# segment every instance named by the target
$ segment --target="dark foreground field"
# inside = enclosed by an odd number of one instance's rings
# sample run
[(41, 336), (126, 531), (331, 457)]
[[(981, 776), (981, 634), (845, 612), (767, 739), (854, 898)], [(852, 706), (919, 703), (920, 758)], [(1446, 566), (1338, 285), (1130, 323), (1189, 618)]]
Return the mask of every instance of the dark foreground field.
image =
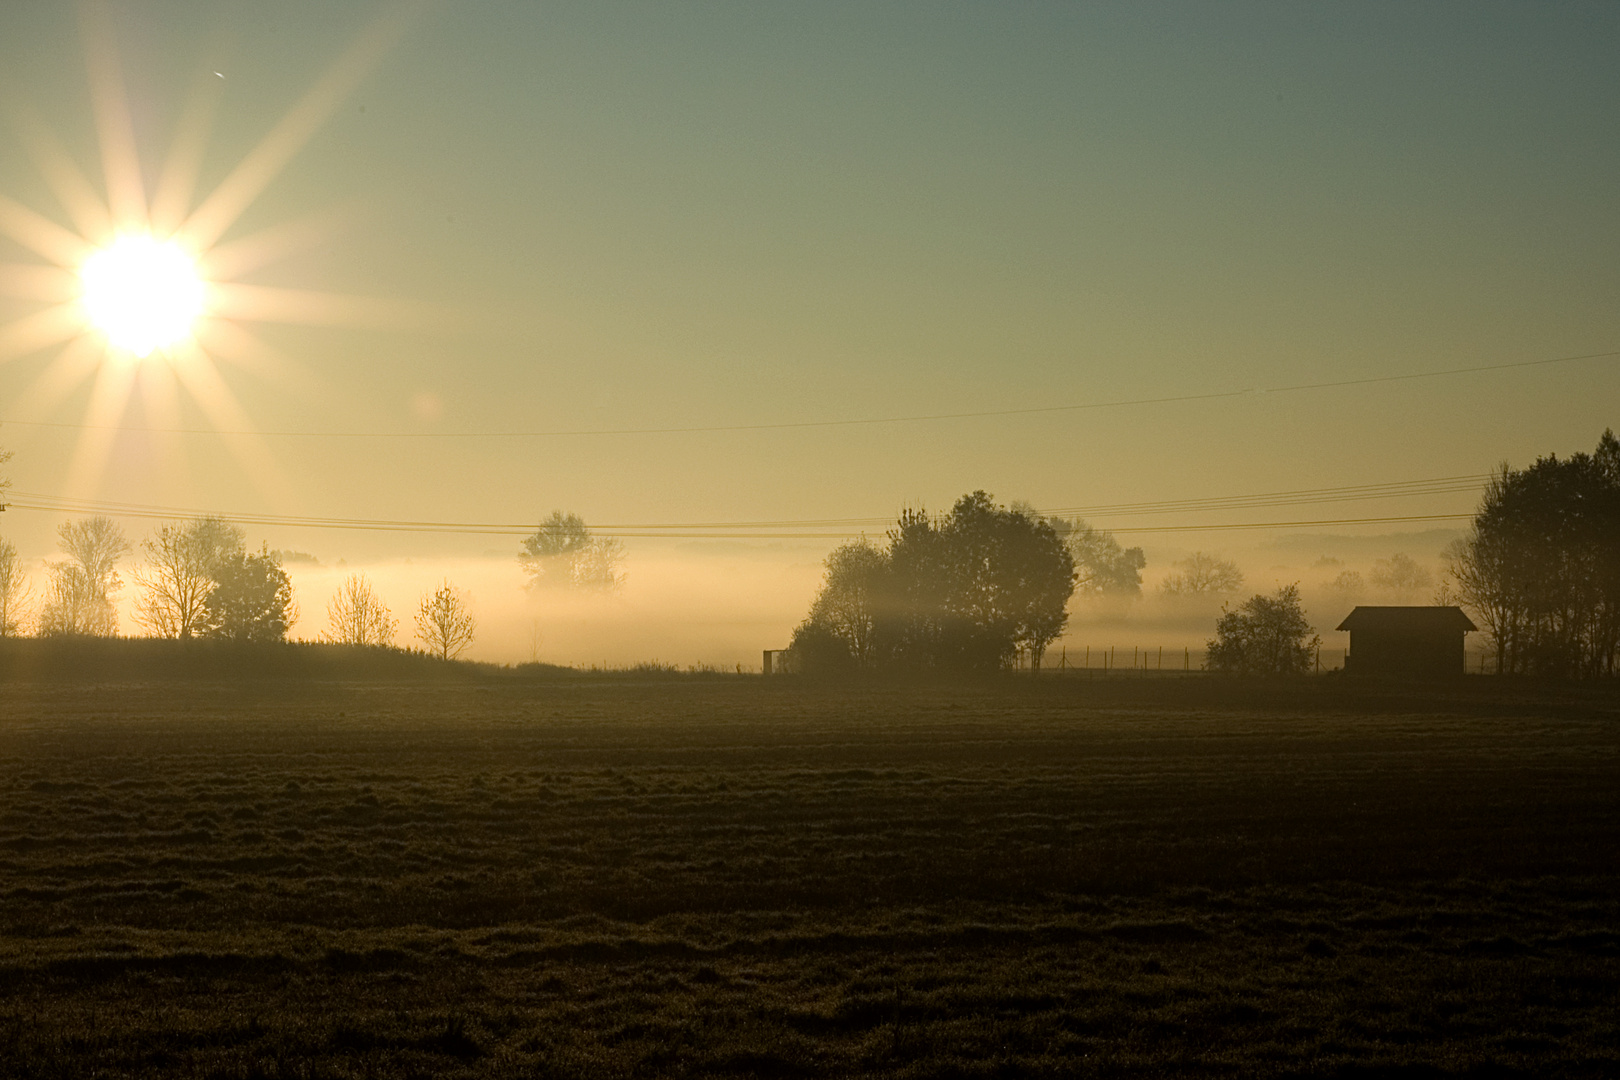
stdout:
[(1254, 695), (1221, 683), (1093, 683), (841, 691), (750, 681), (510, 681), (462, 685), (0, 686), (0, 1070), (10, 1075), (239, 1077), (884, 1075), (1609, 1076), (1620, 1074), (1620, 718), (1614, 697), (1535, 694), (1493, 703), (1476, 682), (1449, 696), (1354, 691), (1329, 680)]

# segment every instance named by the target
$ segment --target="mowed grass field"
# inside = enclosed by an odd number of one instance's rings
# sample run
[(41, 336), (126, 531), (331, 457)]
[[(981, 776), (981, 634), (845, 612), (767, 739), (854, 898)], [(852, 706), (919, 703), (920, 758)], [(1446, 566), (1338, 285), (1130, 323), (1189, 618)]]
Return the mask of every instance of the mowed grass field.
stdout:
[(788, 679), (595, 679), (444, 683), (0, 685), (0, 1074), (43, 1077), (770, 1076), (1612, 1076), (1620, 1074), (1620, 698), (1610, 692), (1515, 690), (1477, 679), (1456, 690), (1357, 689), (1332, 678), (1259, 689), (1219, 681), (1045, 681), (950, 687), (817, 688)]

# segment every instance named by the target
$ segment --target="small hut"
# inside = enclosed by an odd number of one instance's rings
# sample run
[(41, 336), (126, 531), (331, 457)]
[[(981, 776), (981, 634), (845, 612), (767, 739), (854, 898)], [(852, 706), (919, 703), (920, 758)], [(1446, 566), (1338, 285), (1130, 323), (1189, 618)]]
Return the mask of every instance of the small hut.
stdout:
[(1464, 672), (1465, 633), (1478, 629), (1462, 610), (1457, 606), (1357, 606), (1336, 629), (1351, 633), (1350, 647), (1344, 666), (1348, 674), (1403, 678), (1443, 678), (1459, 676)]

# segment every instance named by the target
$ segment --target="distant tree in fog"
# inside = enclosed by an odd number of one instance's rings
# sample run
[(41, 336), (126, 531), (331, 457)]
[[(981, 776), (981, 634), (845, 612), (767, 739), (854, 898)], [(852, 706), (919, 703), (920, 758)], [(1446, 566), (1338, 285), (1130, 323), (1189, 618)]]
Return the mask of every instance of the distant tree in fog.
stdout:
[(32, 616), (32, 604), (33, 592), (15, 548), (9, 541), (0, 538), (0, 637), (11, 637), (20, 635)]
[(123, 585), (116, 569), (117, 563), (131, 549), (120, 528), (110, 518), (98, 516), (79, 521), (63, 523), (58, 530), (58, 546), (68, 557), (67, 561), (51, 565), (45, 603), (40, 618), (40, 633), (48, 635), (114, 636), (117, 631), (117, 615), (112, 598)]
[(397, 629), (397, 622), (386, 605), (376, 596), (368, 579), (362, 574), (352, 574), (344, 582), (328, 604), (328, 628), (323, 637), (330, 643), (377, 647), (392, 646)]
[(1182, 569), (1166, 577), (1160, 587), (1165, 594), (1175, 596), (1200, 596), (1235, 592), (1243, 587), (1244, 576), (1235, 563), (1205, 552), (1195, 552), (1187, 558), (1172, 564)]
[(1388, 559), (1377, 560), (1369, 576), (1373, 585), (1386, 591), (1406, 596), (1429, 589), (1434, 583), (1433, 575), (1405, 553), (1396, 553)]
[(528, 588), (572, 588), (591, 591), (612, 591), (622, 586), (624, 578), (622, 570), (625, 554), (623, 544), (615, 539), (594, 537), (579, 515), (556, 510), (541, 522), (535, 533), (524, 539), (518, 559), (529, 579)]
[(209, 594), (206, 603), (209, 636), (236, 641), (261, 643), (283, 641), (298, 615), (290, 579), (266, 546), (257, 554), (238, 553), (223, 557), (216, 570), (216, 586)]
[(1364, 595), (1366, 587), (1364, 579), (1358, 571), (1352, 570), (1343, 570), (1329, 583), (1328, 588), (1343, 600), (1348, 601), (1353, 601)]
[(1110, 532), (1094, 528), (1082, 519), (1076, 518), (1072, 522), (1061, 519), (1049, 519), (1069, 550), (1077, 573), (1076, 591), (1083, 596), (1108, 595), (1140, 595), (1142, 582), (1141, 571), (1148, 565), (1141, 547), (1123, 548)]
[(145, 561), (133, 572), (141, 593), (136, 602), (135, 620), (157, 637), (187, 639), (210, 631), (208, 600), (216, 588), (221, 570), (242, 556), (244, 537), (240, 529), (218, 517), (201, 517), (182, 524), (165, 524), (141, 543)]
[(1304, 673), (1310, 670), (1313, 654), (1320, 643), (1303, 610), (1297, 584), (1278, 589), (1274, 596), (1256, 595), (1233, 611), (1225, 611), (1217, 623), (1215, 638), (1207, 642), (1207, 657), (1210, 669), (1240, 675), (1280, 675)]
[(427, 649), (446, 660), (455, 658), (473, 641), (476, 622), (469, 610), (464, 596), (446, 580), (439, 589), (423, 597), (416, 615), (417, 636)]

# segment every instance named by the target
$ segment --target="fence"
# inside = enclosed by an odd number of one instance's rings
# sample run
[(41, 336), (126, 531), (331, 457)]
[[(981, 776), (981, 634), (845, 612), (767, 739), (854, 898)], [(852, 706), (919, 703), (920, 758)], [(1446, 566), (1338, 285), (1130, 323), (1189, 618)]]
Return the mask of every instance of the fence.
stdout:
[[(1186, 646), (1096, 646), (1064, 645), (1046, 650), (1042, 660), (1041, 673), (1077, 674), (1083, 677), (1168, 676), (1199, 673), (1208, 670), (1206, 649)], [(1341, 670), (1348, 650), (1341, 648), (1321, 648), (1313, 655), (1313, 669), (1320, 673)], [(1026, 650), (1018, 655), (1016, 668), (1027, 671), (1031, 669), (1031, 658)]]

